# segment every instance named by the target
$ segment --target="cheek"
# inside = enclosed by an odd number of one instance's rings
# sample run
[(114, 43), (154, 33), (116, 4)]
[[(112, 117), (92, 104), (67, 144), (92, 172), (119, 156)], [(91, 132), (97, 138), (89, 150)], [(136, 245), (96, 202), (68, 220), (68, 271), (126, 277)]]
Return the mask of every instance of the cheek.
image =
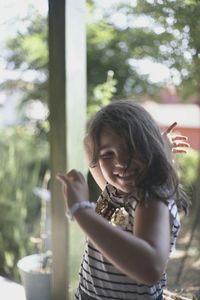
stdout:
[(109, 161), (99, 161), (99, 164), (102, 172), (105, 178), (106, 174), (108, 177), (112, 172), (113, 166), (112, 168), (112, 163)]

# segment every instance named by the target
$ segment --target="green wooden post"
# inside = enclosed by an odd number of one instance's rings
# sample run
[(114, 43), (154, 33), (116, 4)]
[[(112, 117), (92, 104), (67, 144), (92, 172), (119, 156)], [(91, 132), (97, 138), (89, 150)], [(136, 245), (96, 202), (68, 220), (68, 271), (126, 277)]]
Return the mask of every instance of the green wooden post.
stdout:
[(86, 118), (86, 45), (85, 22), (85, 0), (49, 0), (49, 97), (50, 119), (50, 151), (51, 171), (52, 235), (53, 267), (52, 288), (53, 300), (69, 300), (69, 286), (70, 282), (69, 263), (69, 226), (64, 214), (63, 196), (61, 191), (60, 184), (55, 178), (56, 173), (66, 171), (75, 168), (84, 171), (84, 165), (82, 143), (82, 139), (84, 134)]

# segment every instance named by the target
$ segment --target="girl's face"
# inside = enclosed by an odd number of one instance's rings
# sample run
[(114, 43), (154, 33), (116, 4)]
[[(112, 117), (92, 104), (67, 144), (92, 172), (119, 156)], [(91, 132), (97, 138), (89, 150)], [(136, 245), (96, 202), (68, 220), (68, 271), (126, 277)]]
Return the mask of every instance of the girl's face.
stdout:
[(134, 156), (130, 162), (128, 167), (127, 164), (130, 156), (128, 152), (127, 146), (125, 144), (124, 140), (113, 130), (109, 128), (104, 128), (100, 136), (100, 142), (99, 163), (102, 173), (104, 177), (107, 182), (115, 187), (119, 192), (128, 193), (132, 192), (137, 183), (138, 176), (142, 174), (145, 168), (145, 166), (143, 162)]

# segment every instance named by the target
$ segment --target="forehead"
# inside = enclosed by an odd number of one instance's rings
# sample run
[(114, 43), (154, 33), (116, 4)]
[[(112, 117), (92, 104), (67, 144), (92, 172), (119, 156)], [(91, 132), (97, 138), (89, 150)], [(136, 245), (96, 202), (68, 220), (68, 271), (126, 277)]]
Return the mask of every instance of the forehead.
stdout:
[(100, 146), (101, 150), (103, 148), (110, 147), (116, 145), (118, 146), (121, 145), (125, 146), (125, 141), (116, 131), (109, 127), (106, 127), (101, 131), (99, 141)]

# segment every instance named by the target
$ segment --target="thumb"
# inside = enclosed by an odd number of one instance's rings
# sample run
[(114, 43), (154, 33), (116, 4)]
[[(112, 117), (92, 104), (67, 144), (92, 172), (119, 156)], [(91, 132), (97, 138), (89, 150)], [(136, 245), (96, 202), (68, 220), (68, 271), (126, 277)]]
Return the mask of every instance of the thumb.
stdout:
[(69, 182), (69, 180), (66, 175), (61, 174), (63, 173), (59, 173), (56, 175), (56, 179), (59, 179), (57, 180), (63, 183), (68, 184)]

